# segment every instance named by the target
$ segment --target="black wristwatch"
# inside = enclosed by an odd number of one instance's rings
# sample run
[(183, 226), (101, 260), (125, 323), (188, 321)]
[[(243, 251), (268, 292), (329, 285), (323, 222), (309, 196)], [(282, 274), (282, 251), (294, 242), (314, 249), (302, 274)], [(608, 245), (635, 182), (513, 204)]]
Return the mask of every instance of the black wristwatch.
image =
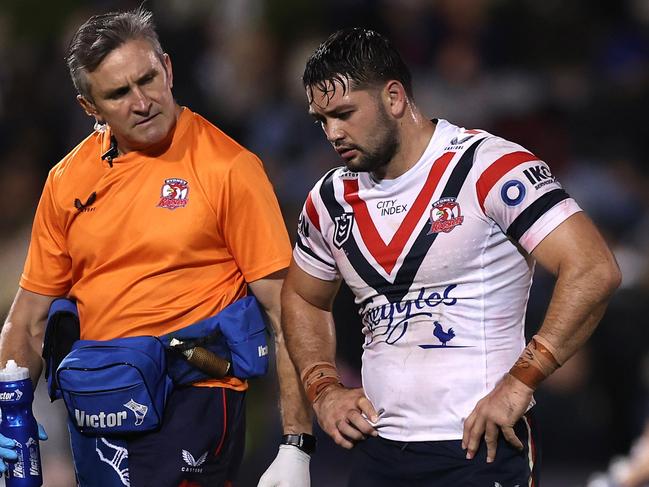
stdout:
[(313, 435), (305, 433), (299, 434), (287, 434), (282, 436), (281, 444), (290, 445), (294, 446), (298, 448), (304, 452), (310, 455), (315, 451), (316, 447), (316, 439)]

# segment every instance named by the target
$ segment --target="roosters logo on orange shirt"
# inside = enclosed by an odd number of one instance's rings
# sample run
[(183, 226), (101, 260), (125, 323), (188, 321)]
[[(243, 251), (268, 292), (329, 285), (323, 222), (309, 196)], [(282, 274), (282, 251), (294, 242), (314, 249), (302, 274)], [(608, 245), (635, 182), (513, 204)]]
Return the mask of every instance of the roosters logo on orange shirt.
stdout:
[(188, 201), (188, 182), (179, 178), (171, 178), (165, 180), (161, 190), (161, 198), (157, 206), (157, 207), (166, 208), (172, 210), (186, 206)]

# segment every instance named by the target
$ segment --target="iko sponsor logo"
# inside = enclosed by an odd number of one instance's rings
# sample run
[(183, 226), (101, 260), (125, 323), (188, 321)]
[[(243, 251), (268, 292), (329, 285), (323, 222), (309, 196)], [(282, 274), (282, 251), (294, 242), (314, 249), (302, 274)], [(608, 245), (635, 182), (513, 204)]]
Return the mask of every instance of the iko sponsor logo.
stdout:
[(366, 310), (362, 312), (362, 322), (369, 332), (366, 336), (366, 345), (373, 343), (385, 343), (391, 345), (396, 343), (405, 336), (411, 319), (418, 316), (432, 317), (430, 310), (441, 305), (448, 306), (454, 306), (457, 302), (457, 298), (451, 296), (451, 292), (456, 288), (457, 284), (451, 284), (441, 292), (428, 290), (421, 288), (418, 295), (415, 299), (392, 303)]
[(501, 189), (501, 199), (509, 206), (516, 206), (521, 203), (524, 199), (526, 194), (526, 190), (525, 185), (521, 182), (517, 180), (510, 180), (503, 185)]
[(4, 392), (0, 393), (0, 401), (16, 401), (20, 400), (23, 394), (23, 392), (19, 389), (14, 390), (16, 391), (8, 392)]
[(74, 408), (76, 424), (80, 427), (105, 428), (111, 428), (122, 425), (123, 421), (127, 420), (127, 411), (121, 411), (108, 413), (101, 411), (97, 414), (89, 414), (85, 411)]
[(552, 175), (548, 166), (544, 164), (533, 166), (526, 169), (522, 172), (525, 176), (534, 187), (537, 190), (544, 186), (555, 182), (555, 177)]
[(196, 460), (189, 451), (182, 449), (182, 457), (185, 462), (188, 466), (181, 467), (181, 472), (196, 473), (202, 473), (203, 469), (201, 466), (206, 462), (207, 458), (208, 452), (206, 452)]

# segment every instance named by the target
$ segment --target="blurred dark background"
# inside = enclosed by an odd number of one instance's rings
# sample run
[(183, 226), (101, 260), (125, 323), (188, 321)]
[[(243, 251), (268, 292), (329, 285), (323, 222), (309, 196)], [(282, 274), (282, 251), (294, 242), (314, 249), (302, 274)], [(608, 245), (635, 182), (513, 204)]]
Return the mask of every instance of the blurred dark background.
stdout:
[[(300, 80), (306, 56), (335, 29), (348, 26), (373, 27), (391, 38), (413, 70), (416, 101), (426, 114), (470, 128), (482, 128), (520, 143), (549, 163), (563, 185), (597, 223), (616, 254), (625, 278), (602, 323), (587, 346), (539, 389), (536, 408), (543, 435), (545, 487), (583, 486), (594, 471), (606, 469), (611, 458), (626, 453), (648, 414), (649, 338), (647, 316), (649, 309), (649, 172), (644, 144), (649, 143), (649, 0), (604, 2), (545, 0), (338, 0), (312, 2), (295, 0), (150, 0), (144, 5), (153, 10), (163, 46), (172, 57), (176, 100), (201, 114), (261, 156), (278, 195), (291, 235), (308, 190), (327, 169), (340, 163), (308, 115)], [(92, 130), (92, 122), (79, 107), (63, 59), (72, 32), (92, 14), (139, 6), (135, 1), (93, 0), (0, 0), (0, 180), (5, 191), (0, 201), (0, 309), (5, 317), (15, 292), (27, 248), (32, 217), (47, 171)], [(275, 377), (253, 380), (249, 394), (248, 446), (239, 486), (253, 486), (275, 455), (279, 431)], [(41, 393), (36, 411), (52, 438), (42, 446), (46, 487), (69, 487), (74, 485), (61, 404), (51, 405)], [(360, 324), (349, 291), (343, 290), (336, 303), (339, 361), (348, 385), (358, 384), (361, 348)], [(321, 449), (312, 459), (313, 487), (344, 485), (351, 457), (318, 433)], [(554, 282), (538, 270), (528, 309), (528, 335), (532, 336), (541, 322)]]

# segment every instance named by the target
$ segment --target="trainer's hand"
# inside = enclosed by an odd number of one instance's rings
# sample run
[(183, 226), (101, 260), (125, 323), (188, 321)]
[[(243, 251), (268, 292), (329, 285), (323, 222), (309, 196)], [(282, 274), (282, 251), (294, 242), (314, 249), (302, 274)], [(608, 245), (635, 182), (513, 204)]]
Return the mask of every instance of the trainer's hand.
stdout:
[(260, 479), (257, 487), (310, 487), (309, 465), (311, 456), (292, 445), (280, 445), (278, 453), (275, 459)]
[(0, 435), (0, 457), (3, 461), (0, 461), (0, 473), (4, 473), (7, 469), (6, 460), (14, 461), (18, 458), (18, 454), (15, 450), (16, 445), (16, 441), (3, 435)]
[(378, 433), (371, 423), (378, 421), (378, 415), (374, 407), (366, 396), (362, 388), (350, 389), (337, 385), (332, 385), (313, 405), (319, 424), (323, 429), (338, 445), (350, 450), (356, 442), (363, 440), (368, 436), (377, 436)]
[(44, 441), (48, 439), (48, 436), (43, 426), (39, 423), (38, 424), (38, 431), (39, 439), (40, 441)]
[[(7, 469), (6, 461), (14, 461), (18, 459), (18, 454), (16, 450), (16, 441), (13, 439), (0, 434), (0, 474), (4, 473)], [(38, 423), (38, 428), (39, 440), (46, 441), (48, 437), (42, 425)]]
[(621, 487), (640, 487), (649, 483), (649, 423), (645, 428), (643, 435), (639, 439), (635, 441), (630, 453), (627, 466), (620, 475), (619, 482)]
[(483, 435), (487, 446), (487, 463), (493, 462), (496, 456), (498, 436), (501, 430), (507, 441), (519, 450), (523, 450), (523, 445), (514, 432), (513, 427), (526, 411), (532, 399), (533, 390), (509, 374), (505, 374), (503, 378), (490, 393), (479, 401), (464, 423), (462, 448), (467, 450), (466, 459), (472, 459), (477, 451)]

